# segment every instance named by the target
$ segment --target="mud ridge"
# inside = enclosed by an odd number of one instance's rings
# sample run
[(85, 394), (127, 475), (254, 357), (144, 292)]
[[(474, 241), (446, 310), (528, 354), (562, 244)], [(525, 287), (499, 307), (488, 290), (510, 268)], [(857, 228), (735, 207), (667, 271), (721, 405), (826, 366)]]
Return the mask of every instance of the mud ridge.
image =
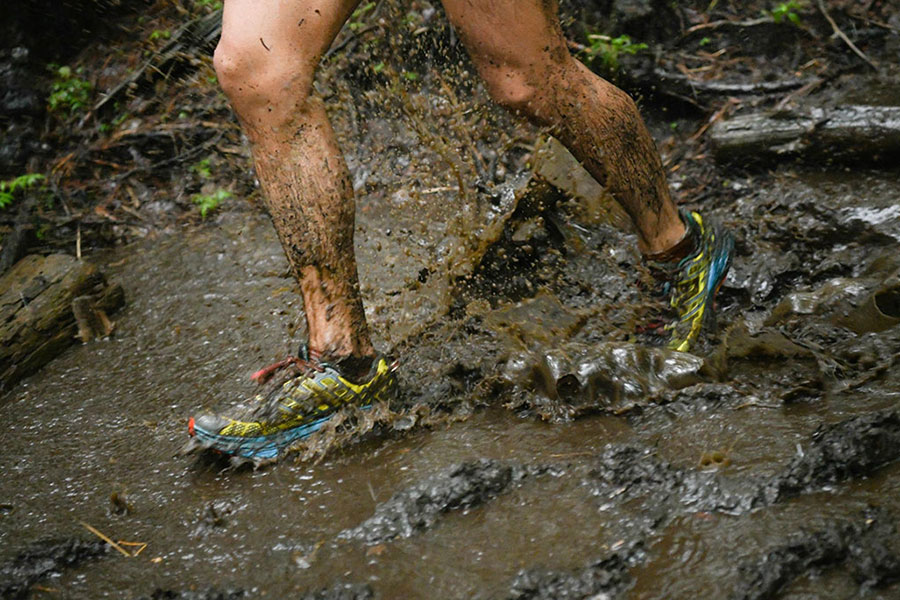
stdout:
[(419, 483), (398, 492), (385, 502), (378, 505), (373, 515), (355, 528), (347, 530), (338, 535), (339, 539), (358, 539), (369, 545), (375, 545), (400, 537), (409, 537), (434, 525), (440, 516), (447, 512), (475, 507), (493, 499), (530, 474), (537, 474), (540, 469), (509, 465), (491, 459), (480, 459), (456, 465)]
[(371, 600), (376, 597), (371, 587), (367, 584), (337, 583), (328, 588), (308, 593), (300, 597), (300, 600)]
[(767, 491), (767, 495), (773, 489), (777, 490), (773, 502), (827, 485), (865, 476), (881, 467), (900, 458), (900, 411), (888, 410), (857, 417), (835, 424), (820, 427), (812, 436), (812, 444), (802, 455), (794, 459), (786, 470)]
[(4, 565), (0, 565), (0, 597), (7, 599), (23, 599), (27, 597), (31, 586), (40, 580), (51, 575), (60, 573), (67, 569), (75, 567), (86, 561), (101, 557), (108, 552), (109, 546), (103, 541), (86, 541), (76, 538), (62, 540), (48, 540), (32, 544), (22, 551), (12, 560)]
[(822, 529), (809, 533), (798, 533), (790, 537), (790, 541), (771, 550), (754, 561), (745, 563), (739, 567), (742, 577), (732, 596), (732, 600), (762, 600), (776, 597), (793, 580), (809, 571), (846, 566), (861, 586), (872, 587), (888, 584), (900, 578), (900, 559), (896, 552), (897, 533), (893, 515), (882, 509), (868, 509), (854, 522), (838, 521), (830, 522)]
[(828, 485), (869, 475), (881, 467), (900, 459), (900, 413), (894, 409), (852, 418), (839, 423), (820, 427), (812, 436), (812, 443), (781, 472), (768, 479), (748, 478), (728, 478), (712, 472), (690, 470), (676, 467), (654, 456), (651, 451), (630, 446), (610, 446), (602, 455), (591, 473), (597, 494), (603, 496), (624, 494), (628, 497), (646, 496), (653, 500), (648, 504), (664, 511), (654, 519), (654, 527), (664, 520), (670, 504), (676, 502), (696, 511), (714, 511), (735, 514), (744, 514), (755, 508), (763, 507), (800, 494), (819, 490)]
[(632, 578), (628, 571), (630, 567), (645, 560), (645, 553), (641, 543), (635, 543), (606, 557), (591, 563), (584, 568), (569, 572), (540, 569), (531, 569), (522, 571), (514, 578), (507, 600), (568, 600), (601, 598), (608, 599), (621, 596), (632, 584)]
[(227, 591), (219, 591), (212, 589), (198, 592), (196, 591), (180, 591), (164, 590), (159, 588), (153, 592), (151, 596), (142, 598), (141, 600), (239, 600), (247, 597), (243, 590)]

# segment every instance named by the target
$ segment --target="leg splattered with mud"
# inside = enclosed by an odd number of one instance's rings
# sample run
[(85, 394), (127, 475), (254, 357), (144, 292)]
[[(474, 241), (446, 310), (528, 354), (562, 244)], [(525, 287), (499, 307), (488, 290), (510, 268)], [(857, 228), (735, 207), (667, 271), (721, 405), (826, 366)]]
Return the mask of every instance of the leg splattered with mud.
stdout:
[[(254, 159), (267, 206), (295, 277), (300, 284), (309, 328), (309, 345), (325, 357), (370, 356), (374, 353), (366, 324), (353, 248), (354, 206), (349, 174), (321, 100), (312, 93), (312, 83), (316, 65), (359, 0), (318, 0), (300, 3), (286, 3), (280, 0), (227, 0), (223, 18), (223, 36), (215, 55), (217, 74), (251, 142)], [(278, 20), (266, 15), (277, 10)]]
[(631, 98), (624, 92), (596, 75), (569, 54), (558, 20), (556, 0), (498, 0), (477, 4), (468, 0), (443, 0), (446, 10), (466, 45), (494, 100), (539, 125), (546, 127), (565, 144), (599, 182), (608, 188), (632, 219), (639, 234), (640, 249), (646, 254), (658, 253), (673, 247), (684, 237), (685, 229), (670, 196), (659, 154)]

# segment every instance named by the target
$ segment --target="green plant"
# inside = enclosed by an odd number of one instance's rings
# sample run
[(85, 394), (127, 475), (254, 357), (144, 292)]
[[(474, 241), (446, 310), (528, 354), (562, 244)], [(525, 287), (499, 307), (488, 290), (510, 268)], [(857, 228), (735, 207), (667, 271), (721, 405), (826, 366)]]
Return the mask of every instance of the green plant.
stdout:
[(199, 161), (190, 166), (190, 170), (202, 178), (207, 179), (211, 177), (210, 161), (208, 158)]
[(45, 179), (44, 175), (33, 173), (25, 174), (9, 180), (0, 182), (0, 208), (5, 208), (10, 205), (14, 201), (16, 193), (20, 191), (24, 192), (29, 189), (37, 187), (39, 183)]
[(213, 11), (222, 9), (223, 5), (222, 0), (195, 0), (194, 4), (196, 8), (207, 9)]
[(781, 23), (786, 19), (795, 25), (802, 25), (801, 19), (797, 12), (805, 7), (805, 3), (801, 0), (789, 0), (786, 2), (779, 3), (770, 13), (775, 23)]
[(84, 70), (80, 67), (74, 71), (69, 67), (51, 64), (47, 66), (55, 75), (54, 81), (51, 87), (51, 93), (48, 99), (48, 107), (51, 112), (57, 112), (66, 110), (71, 116), (88, 105), (93, 86), (90, 82), (80, 76)]
[(232, 193), (224, 189), (219, 189), (212, 194), (195, 194), (192, 198), (193, 203), (197, 205), (202, 219), (206, 219), (207, 214), (217, 209), (222, 202), (232, 197)]
[(604, 67), (609, 70), (616, 70), (619, 65), (618, 59), (621, 54), (628, 54), (633, 55), (648, 48), (647, 44), (633, 42), (629, 36), (624, 34), (615, 38), (609, 36), (598, 34), (592, 34), (587, 37), (590, 41), (590, 45), (586, 50), (588, 63), (592, 63), (596, 60), (599, 59)]
[(372, 1), (365, 4), (356, 9), (352, 14), (348, 24), (348, 26), (351, 31), (355, 32), (362, 28), (364, 24), (362, 20), (364, 16), (375, 8), (376, 2)]
[(149, 41), (166, 40), (171, 39), (171, 31), (167, 30), (161, 30), (157, 29), (153, 30), (149, 36)]
[(698, 44), (702, 47), (707, 45), (711, 43), (711, 38), (707, 37), (703, 37)]

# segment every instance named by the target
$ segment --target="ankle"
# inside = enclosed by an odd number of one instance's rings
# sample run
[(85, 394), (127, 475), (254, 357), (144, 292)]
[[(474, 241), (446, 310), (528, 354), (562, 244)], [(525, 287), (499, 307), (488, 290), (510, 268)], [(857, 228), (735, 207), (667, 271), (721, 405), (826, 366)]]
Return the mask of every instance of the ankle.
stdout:
[(688, 256), (695, 250), (697, 243), (697, 238), (688, 220), (679, 212), (679, 220), (683, 228), (683, 232), (680, 237), (676, 237), (666, 245), (662, 245), (659, 250), (643, 252), (642, 256), (644, 263), (676, 263)]
[(349, 355), (333, 361), (341, 375), (347, 379), (355, 383), (361, 383), (365, 381), (371, 370), (375, 359), (374, 355), (357, 356)]

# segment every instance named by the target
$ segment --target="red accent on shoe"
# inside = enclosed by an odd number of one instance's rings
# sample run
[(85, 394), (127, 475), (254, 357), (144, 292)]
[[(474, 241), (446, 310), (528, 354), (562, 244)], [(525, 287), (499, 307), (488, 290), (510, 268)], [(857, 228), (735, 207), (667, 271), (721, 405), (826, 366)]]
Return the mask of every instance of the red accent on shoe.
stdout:
[(284, 359), (266, 367), (258, 371), (251, 375), (251, 379), (258, 384), (265, 384), (278, 370), (293, 365), (305, 371), (314, 370), (322, 373), (323, 368), (315, 362), (303, 360), (297, 357), (290, 356)]
[(188, 423), (188, 428), (189, 434), (192, 438), (195, 434), (195, 421), (194, 417), (190, 417)]

